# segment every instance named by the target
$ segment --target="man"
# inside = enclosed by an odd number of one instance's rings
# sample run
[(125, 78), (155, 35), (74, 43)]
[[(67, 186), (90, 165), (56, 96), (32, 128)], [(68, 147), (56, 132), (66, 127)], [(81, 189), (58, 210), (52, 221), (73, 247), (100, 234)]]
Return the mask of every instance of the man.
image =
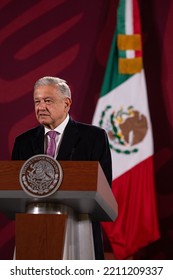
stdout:
[[(43, 77), (36, 82), (34, 88), (34, 100), (36, 117), (40, 125), (30, 130), (25, 132), (16, 138), (12, 153), (12, 160), (26, 160), (35, 155), (46, 153), (47, 147), (50, 140), (47, 133), (52, 130), (58, 132), (55, 139), (56, 143), (56, 150), (54, 156), (55, 159), (59, 160), (99, 161), (111, 187), (112, 177), (112, 171), (111, 158), (107, 136), (103, 129), (90, 125), (77, 122), (72, 119), (69, 115), (70, 107), (72, 103), (70, 88), (64, 80), (54, 77)], [(93, 230), (93, 234), (95, 253), (96, 259), (104, 259), (100, 224), (92, 222)]]

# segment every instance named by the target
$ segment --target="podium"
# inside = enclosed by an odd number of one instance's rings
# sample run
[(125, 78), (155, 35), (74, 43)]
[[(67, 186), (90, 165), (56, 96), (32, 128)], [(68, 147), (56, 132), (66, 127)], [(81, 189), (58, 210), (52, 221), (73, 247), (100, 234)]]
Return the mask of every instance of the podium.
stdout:
[(16, 259), (94, 259), (92, 232), (92, 228), (91, 221), (114, 221), (117, 216), (117, 204), (99, 162), (93, 161), (59, 161), (63, 171), (63, 180), (58, 190), (53, 194), (44, 198), (37, 198), (29, 196), (21, 187), (19, 181), (19, 174), (24, 161), (0, 161), (0, 211), (5, 213), (16, 220), (16, 230), (15, 234), (16, 244)]

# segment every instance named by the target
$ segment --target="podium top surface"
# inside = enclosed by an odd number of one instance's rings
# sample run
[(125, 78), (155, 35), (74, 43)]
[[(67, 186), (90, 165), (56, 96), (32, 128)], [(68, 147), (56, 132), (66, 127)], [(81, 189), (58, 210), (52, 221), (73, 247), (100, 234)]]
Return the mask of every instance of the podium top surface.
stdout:
[(19, 181), (19, 176), (20, 170), (25, 161), (0, 161), (0, 175), (1, 179), (0, 184), (0, 211), (7, 213), (16, 213), (25, 212), (28, 204), (38, 202), (49, 202), (63, 204), (73, 208), (76, 212), (89, 214), (92, 220), (107, 221), (112, 221), (116, 219), (117, 215), (117, 204), (100, 165), (97, 161), (59, 161), (63, 171), (63, 180), (58, 190), (50, 196), (45, 198), (34, 198), (28, 195), (22, 188)]

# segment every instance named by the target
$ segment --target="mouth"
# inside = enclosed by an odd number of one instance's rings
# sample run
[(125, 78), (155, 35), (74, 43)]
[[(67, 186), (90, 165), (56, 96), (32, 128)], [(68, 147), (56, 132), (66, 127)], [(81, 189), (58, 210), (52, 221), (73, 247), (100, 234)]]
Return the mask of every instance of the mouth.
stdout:
[(38, 117), (49, 117), (49, 115), (47, 114), (38, 114)]

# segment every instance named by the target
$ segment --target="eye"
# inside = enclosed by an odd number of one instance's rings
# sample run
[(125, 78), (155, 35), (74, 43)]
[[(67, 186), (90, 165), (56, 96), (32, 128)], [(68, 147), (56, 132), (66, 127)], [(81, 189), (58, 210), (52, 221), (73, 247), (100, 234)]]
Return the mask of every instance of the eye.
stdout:
[(37, 105), (39, 105), (40, 101), (38, 100), (34, 100), (34, 104)]
[(50, 99), (45, 99), (45, 103), (48, 104), (52, 103), (52, 100)]

